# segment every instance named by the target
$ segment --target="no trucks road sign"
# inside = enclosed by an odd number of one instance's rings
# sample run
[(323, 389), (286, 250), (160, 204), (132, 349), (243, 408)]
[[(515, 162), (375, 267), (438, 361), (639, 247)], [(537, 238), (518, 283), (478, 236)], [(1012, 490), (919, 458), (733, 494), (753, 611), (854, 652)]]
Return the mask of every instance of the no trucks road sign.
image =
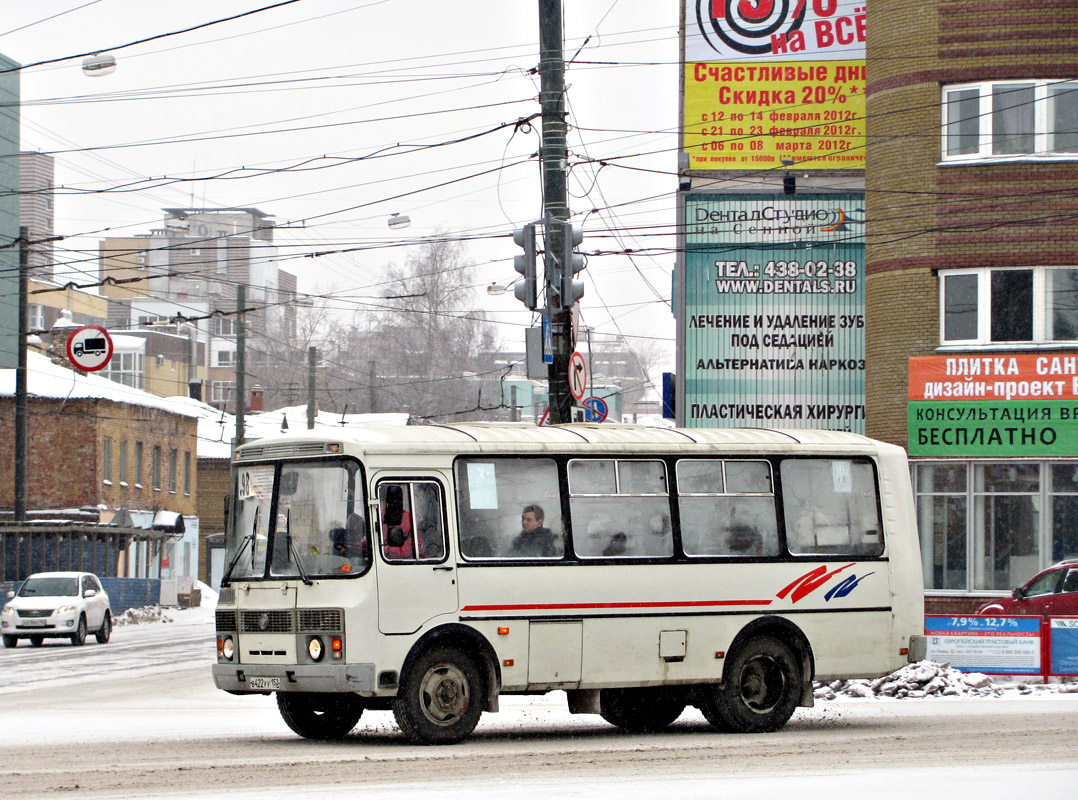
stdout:
[(87, 325), (76, 330), (69, 338), (67, 344), (67, 354), (70, 361), (77, 369), (87, 372), (93, 372), (103, 369), (109, 362), (113, 353), (113, 343), (107, 331), (101, 326)]

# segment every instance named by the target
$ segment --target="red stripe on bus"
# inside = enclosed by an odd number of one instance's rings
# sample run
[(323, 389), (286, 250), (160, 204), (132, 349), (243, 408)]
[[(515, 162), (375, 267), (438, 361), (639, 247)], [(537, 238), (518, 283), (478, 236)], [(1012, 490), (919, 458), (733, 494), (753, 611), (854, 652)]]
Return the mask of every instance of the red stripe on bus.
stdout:
[(517, 605), (486, 605), (466, 606), (460, 610), (467, 612), (484, 611), (566, 610), (587, 609), (622, 609), (691, 607), (738, 606), (748, 606), (769, 605), (772, 600), (716, 600), (712, 601), (652, 602), (594, 603), (521, 604)]

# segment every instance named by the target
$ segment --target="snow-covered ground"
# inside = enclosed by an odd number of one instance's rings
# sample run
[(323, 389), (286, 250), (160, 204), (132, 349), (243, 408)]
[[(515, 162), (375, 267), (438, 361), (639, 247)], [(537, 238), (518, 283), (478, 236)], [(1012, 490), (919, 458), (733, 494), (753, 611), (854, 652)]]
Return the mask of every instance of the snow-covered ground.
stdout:
[(818, 684), (816, 708), (799, 709), (787, 727), (774, 735), (744, 736), (716, 734), (692, 708), (665, 734), (635, 735), (617, 731), (597, 716), (568, 714), (564, 694), (502, 698), (502, 712), (484, 716), (472, 739), (450, 748), (417, 748), (403, 739), (389, 712), (367, 712), (352, 735), (337, 743), (309, 742), (293, 735), (280, 719), (273, 697), (235, 697), (213, 687), (215, 595), (203, 585), (203, 606), (194, 609), (156, 608), (133, 612), (108, 644), (75, 648), (63, 642), (0, 651), (0, 797), (161, 798), (252, 799), (363, 796), (364, 800), (472, 798), (590, 798), (751, 798), (945, 800), (972, 795), (977, 800), (1006, 800), (1031, 792), (1056, 798), (1078, 797), (1078, 683), (1054, 683), (1044, 687), (1015, 680), (968, 675), (934, 664), (913, 665), (883, 679)]

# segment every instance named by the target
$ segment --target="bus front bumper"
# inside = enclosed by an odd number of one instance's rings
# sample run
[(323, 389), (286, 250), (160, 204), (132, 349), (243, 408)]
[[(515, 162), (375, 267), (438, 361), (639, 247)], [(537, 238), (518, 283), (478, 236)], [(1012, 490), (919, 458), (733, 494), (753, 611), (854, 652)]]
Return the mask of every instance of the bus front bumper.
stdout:
[(215, 684), (219, 689), (236, 694), (263, 694), (276, 691), (295, 692), (320, 692), (324, 693), (349, 692), (364, 694), (373, 694), (375, 689), (375, 668), (373, 664), (309, 665), (278, 665), (256, 664), (251, 665), (220, 663), (213, 665), (212, 672)]

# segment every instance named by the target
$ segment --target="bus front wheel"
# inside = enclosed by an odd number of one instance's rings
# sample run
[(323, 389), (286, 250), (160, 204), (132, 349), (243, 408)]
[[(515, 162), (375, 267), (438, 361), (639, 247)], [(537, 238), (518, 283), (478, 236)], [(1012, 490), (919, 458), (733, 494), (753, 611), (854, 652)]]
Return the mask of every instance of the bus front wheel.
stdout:
[(397, 697), (393, 700), (393, 710), (398, 726), (409, 739), (419, 744), (448, 744), (460, 741), (474, 730), (482, 712), (482, 690), (479, 670), (471, 657), (452, 645), (432, 648), (420, 654), (410, 666), (402, 681)]
[(356, 726), (364, 710), (362, 700), (355, 694), (277, 692), (277, 703), (280, 714), (290, 729), (302, 737), (317, 740), (327, 740), (343, 738)]
[(801, 685), (801, 670), (795, 653), (787, 644), (772, 636), (758, 636), (746, 642), (736, 651), (727, 667), (724, 684), (707, 690), (700, 697), (700, 709), (708, 721), (717, 729), (741, 733), (757, 733), (774, 731), (782, 727), (791, 717), (798, 703)]
[(622, 689), (604, 689), (600, 691), (600, 715), (609, 723), (630, 732), (654, 732), (666, 728), (680, 716), (686, 705), (685, 699), (681, 693), (667, 689), (657, 688), (626, 688)]

